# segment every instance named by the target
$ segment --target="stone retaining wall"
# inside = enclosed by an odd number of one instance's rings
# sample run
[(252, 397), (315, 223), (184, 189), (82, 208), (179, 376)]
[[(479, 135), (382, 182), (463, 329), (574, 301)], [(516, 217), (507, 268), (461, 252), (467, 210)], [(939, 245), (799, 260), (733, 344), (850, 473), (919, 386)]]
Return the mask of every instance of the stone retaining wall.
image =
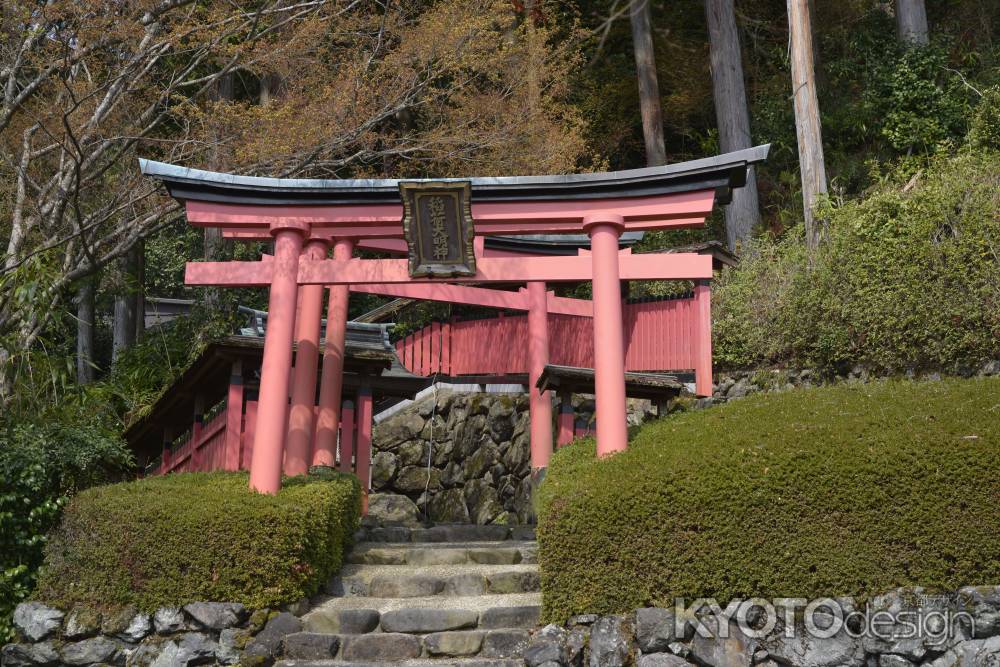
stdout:
[[(460, 393), (442, 389), (437, 394), (426, 397), (376, 425), (373, 432), (372, 496), (369, 505), (371, 515), (384, 522), (416, 526), (423, 518), (436, 522), (489, 524), (520, 524), (532, 522), (528, 398), (526, 394)], [(575, 418), (589, 423), (593, 420), (594, 404), (592, 397), (574, 396)], [(648, 401), (630, 400), (630, 423), (639, 423), (655, 415)]]
[[(837, 626), (833, 616), (819, 612), (808, 616), (819, 629), (815, 636), (804, 629), (802, 608), (785, 616), (786, 609), (776, 608), (774, 628), (765, 632), (766, 614), (747, 613), (742, 627), (734, 615), (723, 638), (713, 615), (698, 616), (700, 632), (691, 623), (678, 633), (673, 609), (645, 608), (624, 616), (578, 616), (564, 626), (549, 625), (534, 634), (524, 654), (527, 667), (683, 667), (691, 664), (706, 667), (914, 667), (995, 667), (1000, 664), (1000, 587), (967, 587), (954, 594), (926, 596), (921, 589), (901, 590), (875, 598), (866, 606), (844, 607), (844, 624)], [(944, 618), (952, 619), (944, 631), (934, 624)], [(851, 611), (865, 612), (863, 617), (849, 615)], [(924, 629), (916, 634), (911, 627)]]
[[(286, 644), (297, 642), (302, 633), (302, 620), (288, 611), (250, 610), (238, 603), (198, 602), (179, 607), (161, 608), (152, 614), (140, 613), (131, 606), (106, 615), (85, 607), (64, 611), (36, 602), (28, 602), (17, 606), (13, 618), (19, 641), (4, 646), (0, 655), (0, 663), (4, 667), (115, 665), (129, 667), (171, 667), (179, 665), (270, 665), (285, 649)], [(303, 601), (300, 613), (308, 606)]]
[[(627, 615), (583, 615), (524, 634), (518, 649), (527, 667), (833, 667), (995, 667), (1000, 664), (1000, 586), (966, 587), (952, 594), (925, 595), (922, 589), (900, 589), (858, 606), (839, 598), (840, 614), (803, 612), (804, 599), (789, 609), (776, 600), (772, 609), (749, 604), (726, 617), (710, 612), (707, 607), (692, 616), (695, 621), (678, 627), (674, 609), (644, 608)], [(193, 603), (180, 608), (164, 608), (151, 615), (127, 609), (105, 617), (95, 611), (78, 609), (65, 612), (34, 602), (20, 604), (14, 616), (19, 642), (4, 646), (0, 655), (2, 667), (115, 665), (125, 667), (166, 667), (172, 665), (270, 665), (280, 656), (313, 659), (338, 654), (340, 635), (303, 632), (303, 620), (289, 612), (250, 611), (235, 603)], [(814, 631), (806, 631), (806, 619), (812, 620)]]

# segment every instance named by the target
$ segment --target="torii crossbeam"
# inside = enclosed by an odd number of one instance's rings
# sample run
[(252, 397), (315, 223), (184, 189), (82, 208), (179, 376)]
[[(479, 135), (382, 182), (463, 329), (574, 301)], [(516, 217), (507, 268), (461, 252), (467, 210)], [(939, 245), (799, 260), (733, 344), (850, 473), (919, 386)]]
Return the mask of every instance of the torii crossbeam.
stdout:
[[(186, 281), (188, 285), (269, 286), (269, 325), (266, 332), (250, 483), (257, 490), (273, 494), (280, 488), (282, 469), (289, 474), (304, 473), (309, 463), (333, 465), (338, 423), (344, 335), (349, 290), (490, 305), (528, 310), (530, 374), (532, 388), (548, 360), (547, 314), (552, 311), (593, 317), (598, 454), (605, 455), (625, 449), (627, 440), (621, 293), (621, 280), (691, 280), (696, 282), (696, 302), (706, 325), (709, 320), (708, 280), (712, 277), (712, 258), (695, 254), (632, 254), (619, 248), (623, 234), (700, 226), (716, 203), (728, 203), (732, 189), (745, 185), (747, 168), (766, 159), (768, 145), (707, 159), (629, 171), (558, 176), (506, 177), (404, 181), (399, 179), (324, 180), (248, 177), (202, 171), (142, 160), (142, 172), (163, 181), (171, 195), (183, 202), (191, 225), (220, 228), (229, 239), (274, 240), (274, 255), (257, 262), (188, 263)], [(413, 197), (437, 197), (447, 189), (465, 193), (465, 215), (457, 202), (452, 217), (457, 233), (469, 233), (468, 270), (459, 275), (414, 272), (415, 259), (414, 221), (428, 214)], [(531, 391), (531, 444), (533, 473), (544, 471), (552, 445), (552, 408), (549, 395)], [(372, 401), (361, 395), (358, 407), (357, 472), (367, 486)], [(323, 288), (330, 289), (327, 332), (317, 417), (312, 421)], [(592, 281), (593, 302), (563, 299), (546, 292), (546, 283)], [(399, 252), (408, 238), (411, 260), (351, 258), (356, 247)], [(581, 236), (588, 248), (553, 255), (540, 248), (561, 246), (546, 239)], [(436, 225), (434, 239), (461, 249), (461, 243)], [(539, 251), (513, 252), (508, 234), (518, 238)], [(501, 292), (482, 285), (527, 284), (522, 292)], [(293, 341), (298, 338), (294, 383), (288, 408)], [(698, 353), (710, 360), (709, 329)]]

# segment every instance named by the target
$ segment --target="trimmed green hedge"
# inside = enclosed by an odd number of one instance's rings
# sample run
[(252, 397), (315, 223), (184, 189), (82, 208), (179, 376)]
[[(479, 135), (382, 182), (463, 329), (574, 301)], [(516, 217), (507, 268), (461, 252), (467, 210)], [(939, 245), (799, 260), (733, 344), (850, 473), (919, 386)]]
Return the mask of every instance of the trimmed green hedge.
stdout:
[(360, 517), (360, 487), (354, 475), (288, 478), (278, 496), (251, 493), (243, 473), (188, 473), (94, 488), (77, 495), (66, 508), (59, 528), (50, 536), (35, 598), (67, 609), (75, 603), (102, 604), (111, 607), (133, 604), (144, 610), (202, 600), (233, 601), (257, 608), (289, 603), (315, 593), (339, 569)]
[(595, 461), (593, 440), (584, 440), (556, 452), (539, 495), (539, 535), (545, 621), (556, 622), (578, 613), (620, 613), (651, 604), (670, 604), (674, 597), (714, 597), (723, 602), (735, 597), (870, 595), (904, 585), (921, 585), (935, 591), (1000, 581), (1000, 378), (917, 383), (890, 381), (868, 385), (843, 385), (754, 396), (713, 409), (678, 414), (644, 426), (625, 453)]

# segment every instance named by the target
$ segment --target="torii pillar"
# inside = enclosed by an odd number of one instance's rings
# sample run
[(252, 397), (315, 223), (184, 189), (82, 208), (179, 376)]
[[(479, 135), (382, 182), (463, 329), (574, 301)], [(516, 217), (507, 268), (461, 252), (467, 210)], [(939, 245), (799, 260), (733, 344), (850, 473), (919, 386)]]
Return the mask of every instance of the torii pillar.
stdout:
[[(289, 476), (305, 475), (311, 462), (314, 427), (314, 407), (316, 400), (316, 377), (318, 366), (318, 348), (322, 317), (322, 302), (324, 289), (322, 285), (304, 285), (299, 287), (299, 316), (297, 326), (297, 344), (289, 413), (287, 440), (284, 459), (284, 473)], [(306, 245), (304, 256), (312, 261), (326, 258), (327, 242), (320, 239), (311, 239)]]
[(256, 491), (274, 495), (280, 490), (285, 437), (290, 373), (298, 287), (298, 266), (304, 238), (309, 231), (308, 223), (280, 219), (269, 227), (274, 240), (274, 256), (269, 297), (269, 313), (262, 360), (257, 419), (250, 474), (250, 487)]
[(527, 318), (528, 332), (530, 431), (530, 446), (531, 466), (533, 473), (547, 468), (553, 447), (551, 391), (539, 391), (537, 383), (549, 361), (549, 343), (546, 283), (534, 281), (527, 283), (527, 290), (529, 306)]
[[(349, 285), (331, 285), (329, 289), (329, 300), (318, 409), (312, 459), (312, 465), (335, 466), (338, 432), (340, 428), (340, 415), (346, 339), (346, 326), (349, 297)], [(351, 258), (354, 246), (353, 239), (338, 239), (334, 245), (333, 260), (345, 261)]]
[(623, 217), (608, 214), (598, 217), (584, 219), (584, 227), (591, 239), (594, 342), (594, 360), (597, 433), (597, 453), (599, 457), (625, 450), (627, 446), (627, 413), (624, 374), (625, 356), (619, 263), (619, 237), (624, 228)]

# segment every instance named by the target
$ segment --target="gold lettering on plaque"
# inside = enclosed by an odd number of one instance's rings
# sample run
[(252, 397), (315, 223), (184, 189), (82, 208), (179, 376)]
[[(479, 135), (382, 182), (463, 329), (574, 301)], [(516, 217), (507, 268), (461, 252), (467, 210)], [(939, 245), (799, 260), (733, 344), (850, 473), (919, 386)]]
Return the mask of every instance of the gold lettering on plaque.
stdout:
[(434, 250), (433, 252), (435, 259), (442, 261), (448, 258), (449, 254), (449, 238), (445, 226), (446, 222), (445, 203), (444, 198), (439, 196), (434, 196), (429, 198), (428, 207), (432, 225)]

